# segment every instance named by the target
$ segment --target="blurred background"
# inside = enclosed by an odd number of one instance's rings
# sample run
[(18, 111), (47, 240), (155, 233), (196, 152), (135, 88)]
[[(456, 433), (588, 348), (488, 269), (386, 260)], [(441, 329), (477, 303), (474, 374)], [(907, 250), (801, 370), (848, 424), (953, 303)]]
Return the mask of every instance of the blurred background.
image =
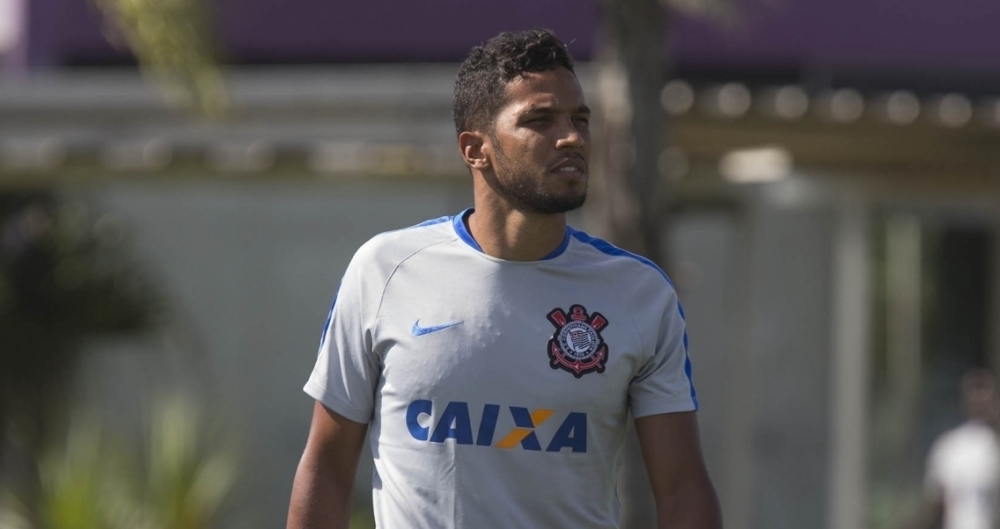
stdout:
[[(313, 403), (300, 391), (312, 367), (329, 303), (354, 249), (374, 234), (460, 211), (471, 204), (471, 182), (458, 157), (450, 112), (453, 76), (469, 48), (502, 31), (547, 26), (568, 43), (596, 120), (591, 199), (573, 224), (659, 261), (675, 281), (687, 313), (705, 456), (730, 529), (896, 528), (918, 508), (927, 449), (937, 435), (962, 421), (957, 381), (971, 367), (995, 367), (1000, 357), (1000, 284), (997, 265), (1000, 200), (1000, 10), (993, 0), (950, 3), (927, 0), (455, 0), (336, 2), (293, 0), (0, 0), (0, 529), (283, 527), (295, 468), (304, 445)], [(622, 477), (623, 528), (650, 527), (648, 492), (632, 451)], [(356, 527), (370, 527), (370, 464), (359, 471)]]

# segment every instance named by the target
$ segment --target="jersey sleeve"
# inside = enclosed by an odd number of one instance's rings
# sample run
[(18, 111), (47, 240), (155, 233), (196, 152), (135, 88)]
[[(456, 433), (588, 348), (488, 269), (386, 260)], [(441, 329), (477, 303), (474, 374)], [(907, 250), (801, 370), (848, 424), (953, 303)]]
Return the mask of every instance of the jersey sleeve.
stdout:
[[(645, 302), (632, 310), (633, 317), (641, 319), (636, 322), (644, 336), (644, 344), (648, 349), (645, 362), (639, 367), (629, 387), (629, 404), (631, 413), (635, 418), (664, 413), (694, 411), (698, 409), (697, 398), (692, 380), (691, 365), (687, 352), (688, 343), (683, 312), (673, 288), (669, 285), (664, 288), (646, 288), (635, 293), (634, 299), (646, 298)], [(657, 280), (665, 281), (665, 277)]]
[(304, 388), (306, 393), (335, 412), (357, 423), (369, 423), (373, 415), (375, 393), (380, 374), (380, 363), (372, 352), (372, 328), (379, 299), (378, 282), (371, 272), (366, 273), (363, 247), (355, 256), (344, 275), (328, 316), (321, 339), (316, 364)]

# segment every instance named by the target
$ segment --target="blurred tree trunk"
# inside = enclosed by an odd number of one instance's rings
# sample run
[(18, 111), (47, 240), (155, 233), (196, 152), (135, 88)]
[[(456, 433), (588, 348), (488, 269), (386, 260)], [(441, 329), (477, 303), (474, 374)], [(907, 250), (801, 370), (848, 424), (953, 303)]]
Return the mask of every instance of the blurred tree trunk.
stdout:
[(658, 262), (664, 258), (660, 242), (664, 212), (664, 198), (670, 195), (658, 166), (667, 139), (667, 121), (659, 102), (659, 94), (667, 78), (666, 56), (663, 52), (668, 12), (658, 0), (608, 0), (603, 3), (603, 33), (600, 38), (602, 45), (597, 55), (597, 113), (595, 123), (597, 140), (593, 159), (594, 165), (593, 200), (589, 203), (593, 222), (601, 236), (620, 246)]
[[(659, 94), (668, 76), (664, 46), (668, 14), (660, 0), (606, 0), (604, 4), (602, 45), (597, 56), (597, 111), (595, 123), (597, 140), (593, 157), (593, 196), (590, 202), (591, 223), (602, 237), (617, 245), (661, 263), (666, 261), (661, 242), (665, 220), (665, 200), (670, 194), (666, 180), (660, 177), (659, 161), (667, 140), (667, 120), (659, 102)], [(635, 432), (630, 420), (622, 456), (622, 466), (619, 478), (619, 492), (621, 504), (621, 528), (626, 529), (644, 529), (656, 526), (655, 506)]]
[[(604, 0), (601, 4), (603, 25), (598, 40), (596, 83), (597, 98), (594, 131), (596, 140), (592, 160), (591, 198), (587, 210), (591, 228), (600, 236), (623, 248), (646, 257), (666, 268), (669, 249), (663, 246), (669, 220), (670, 202), (675, 199), (671, 180), (663, 176), (670, 169), (662, 166), (670, 160), (663, 155), (668, 145), (668, 119), (660, 104), (660, 93), (668, 78), (669, 59), (666, 44), (673, 13), (682, 12), (732, 22), (734, 0)], [(634, 428), (630, 421), (622, 454), (622, 468), (619, 478), (619, 491), (622, 509), (621, 524), (622, 529), (645, 529), (656, 526), (655, 506)]]

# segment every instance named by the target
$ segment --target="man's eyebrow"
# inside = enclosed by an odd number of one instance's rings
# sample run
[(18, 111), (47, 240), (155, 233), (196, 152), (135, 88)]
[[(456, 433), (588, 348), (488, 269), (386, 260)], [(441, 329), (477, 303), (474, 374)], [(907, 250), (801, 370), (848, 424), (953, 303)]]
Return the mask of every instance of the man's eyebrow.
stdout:
[[(549, 105), (532, 105), (520, 111), (520, 115), (524, 115), (536, 113), (552, 113), (557, 111), (556, 107)], [(573, 113), (590, 114), (592, 113), (591, 109), (586, 105), (581, 105), (573, 110)]]
[(533, 104), (523, 109), (520, 113), (521, 115), (536, 113), (549, 113), (554, 112), (554, 107), (550, 105), (543, 105)]

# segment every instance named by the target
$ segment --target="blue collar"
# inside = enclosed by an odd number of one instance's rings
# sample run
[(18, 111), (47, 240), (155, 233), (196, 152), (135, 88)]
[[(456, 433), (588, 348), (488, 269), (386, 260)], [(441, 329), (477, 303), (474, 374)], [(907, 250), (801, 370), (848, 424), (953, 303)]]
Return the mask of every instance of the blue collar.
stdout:
[[(468, 218), (473, 212), (473, 208), (468, 208), (452, 218), (452, 222), (455, 230), (460, 239), (474, 249), (481, 253), (484, 253), (477, 241), (473, 238), (467, 227), (466, 222)], [(570, 230), (568, 226), (561, 244), (551, 252), (538, 260), (550, 260), (559, 256), (564, 253), (568, 246), (570, 241)]]

